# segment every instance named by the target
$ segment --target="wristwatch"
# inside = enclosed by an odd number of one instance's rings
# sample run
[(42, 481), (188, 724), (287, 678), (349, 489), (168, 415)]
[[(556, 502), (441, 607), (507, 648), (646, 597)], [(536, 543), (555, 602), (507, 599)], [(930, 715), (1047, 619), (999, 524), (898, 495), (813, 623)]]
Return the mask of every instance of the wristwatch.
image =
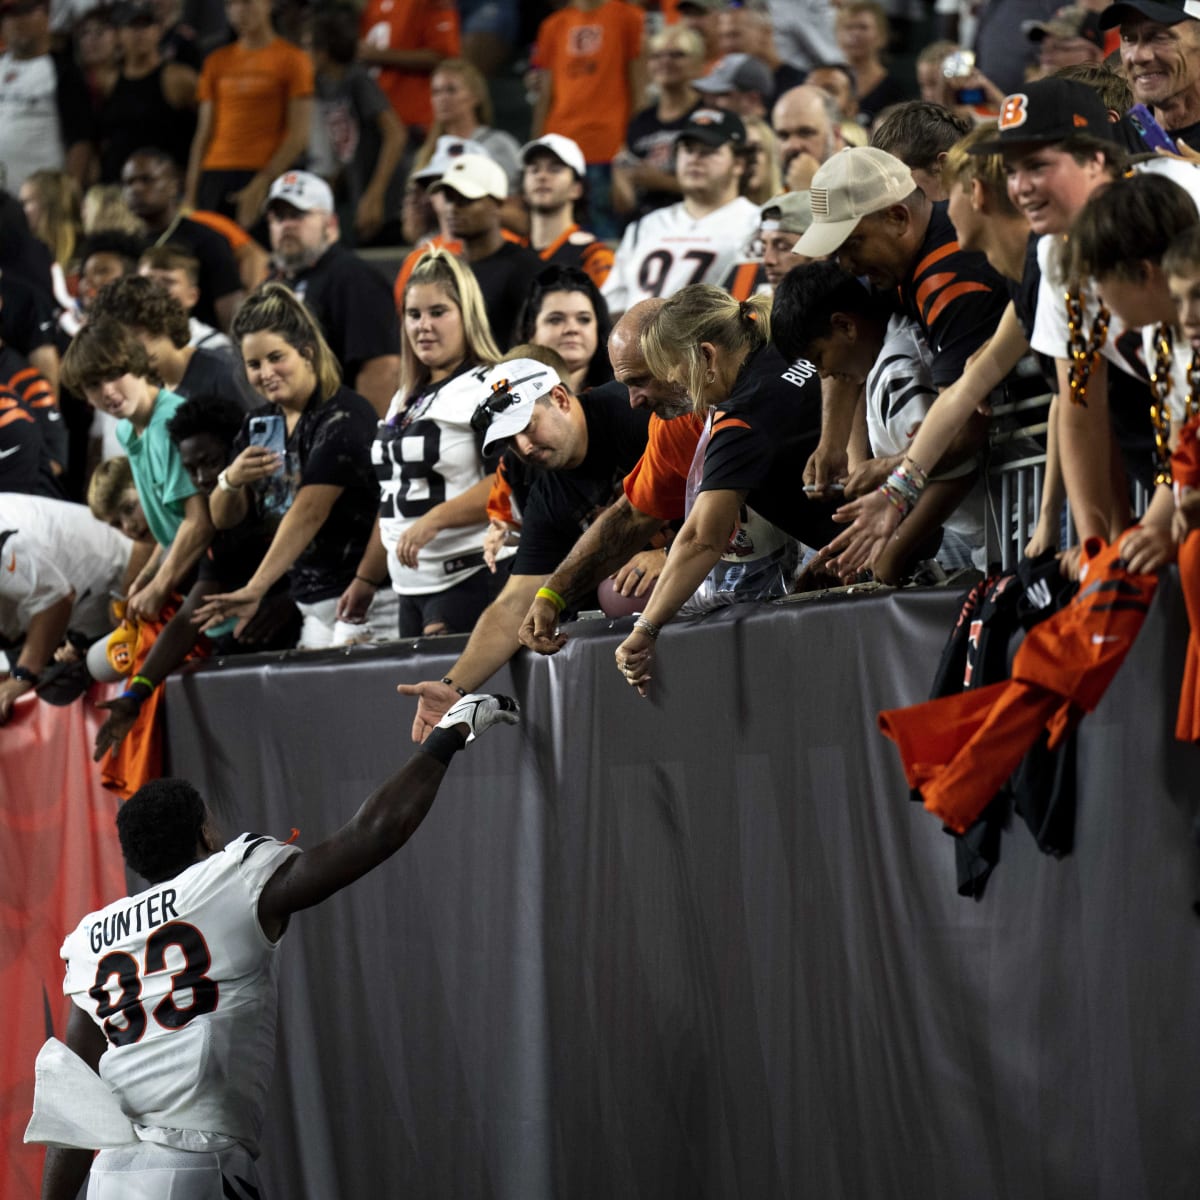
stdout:
[(240, 485), (233, 485), (228, 479), (227, 475), (228, 467), (219, 473), (217, 479), (217, 483), (221, 490), (230, 493), (235, 493), (243, 489)]
[(28, 668), (18, 664), (12, 667), (9, 673), (11, 678), (27, 683), (32, 687), (37, 687), (40, 681), (40, 676)]

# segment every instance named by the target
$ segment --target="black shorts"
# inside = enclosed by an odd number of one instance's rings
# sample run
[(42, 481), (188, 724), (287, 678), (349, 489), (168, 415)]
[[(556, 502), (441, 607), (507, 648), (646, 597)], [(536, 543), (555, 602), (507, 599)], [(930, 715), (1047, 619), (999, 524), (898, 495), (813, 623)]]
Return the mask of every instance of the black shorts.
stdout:
[(495, 574), (485, 568), (474, 573), (459, 583), (445, 590), (431, 593), (400, 596), (399, 633), (402, 639), (422, 636), (426, 627), (437, 624), (444, 625), (443, 633), (470, 633), (480, 614), (496, 597), (506, 581), (512, 556), (498, 564)]

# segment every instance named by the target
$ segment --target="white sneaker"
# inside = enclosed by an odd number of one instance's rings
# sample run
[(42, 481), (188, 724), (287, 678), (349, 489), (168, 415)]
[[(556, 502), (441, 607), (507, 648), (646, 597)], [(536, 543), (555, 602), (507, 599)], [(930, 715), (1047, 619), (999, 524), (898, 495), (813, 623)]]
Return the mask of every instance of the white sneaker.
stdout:
[(469, 744), (481, 733), (496, 724), (516, 725), (519, 720), (519, 705), (512, 698), (502, 695), (480, 694), (468, 694), (456, 702), (438, 723), (437, 728), (453, 728), (460, 724), (466, 724), (470, 731), (466, 739)]

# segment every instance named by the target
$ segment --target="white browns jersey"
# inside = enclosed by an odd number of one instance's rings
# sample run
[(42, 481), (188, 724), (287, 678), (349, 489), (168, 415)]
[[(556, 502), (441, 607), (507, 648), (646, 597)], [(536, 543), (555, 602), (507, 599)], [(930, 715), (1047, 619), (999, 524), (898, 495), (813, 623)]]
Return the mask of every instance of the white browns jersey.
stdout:
[(109, 1044), (100, 1061), (100, 1073), (133, 1123), (151, 1128), (142, 1136), (184, 1149), (205, 1150), (227, 1137), (256, 1152), (273, 1065), (277, 1003), (274, 970), (277, 947), (262, 930), (257, 917), (258, 900), (267, 881), (298, 848), (267, 837), (243, 834), (224, 848), (166, 882), (86, 916), (65, 941), (60, 953), (67, 963), (64, 991), (103, 1031)]
[[(463, 373), (429, 389), (406, 408), (401, 392), (393, 398), (386, 420), (380, 422), (371, 454), (380, 488), (380, 533), (394, 590), (403, 596), (442, 592), (485, 567), (481, 545), (488, 526), (486, 515), (480, 523), (442, 530), (419, 550), (417, 568), (403, 566), (394, 551), (401, 534), (434, 506), (466, 492), (486, 475), (478, 436), (470, 425), (471, 416), (489, 393), (482, 380), (490, 368), (485, 365)], [(509, 557), (512, 548), (497, 557)]]
[(683, 202), (653, 211), (627, 227), (616, 253), (613, 268), (602, 290), (611, 312), (623, 312), (642, 299), (670, 296), (687, 285), (705, 283), (720, 286), (738, 261), (744, 259), (761, 223), (759, 208), (743, 196), (700, 219), (690, 217)]

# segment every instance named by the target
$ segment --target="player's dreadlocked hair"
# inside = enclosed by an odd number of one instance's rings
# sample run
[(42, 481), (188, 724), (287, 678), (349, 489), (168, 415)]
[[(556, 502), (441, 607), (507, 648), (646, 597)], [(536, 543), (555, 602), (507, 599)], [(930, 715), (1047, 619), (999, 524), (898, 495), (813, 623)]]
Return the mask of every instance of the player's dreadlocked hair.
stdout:
[(191, 784), (179, 778), (166, 778), (152, 781), (140, 788), (118, 811), (116, 822), (122, 852), (128, 867), (153, 884), (170, 878), (194, 862), (207, 812), (203, 799)]

